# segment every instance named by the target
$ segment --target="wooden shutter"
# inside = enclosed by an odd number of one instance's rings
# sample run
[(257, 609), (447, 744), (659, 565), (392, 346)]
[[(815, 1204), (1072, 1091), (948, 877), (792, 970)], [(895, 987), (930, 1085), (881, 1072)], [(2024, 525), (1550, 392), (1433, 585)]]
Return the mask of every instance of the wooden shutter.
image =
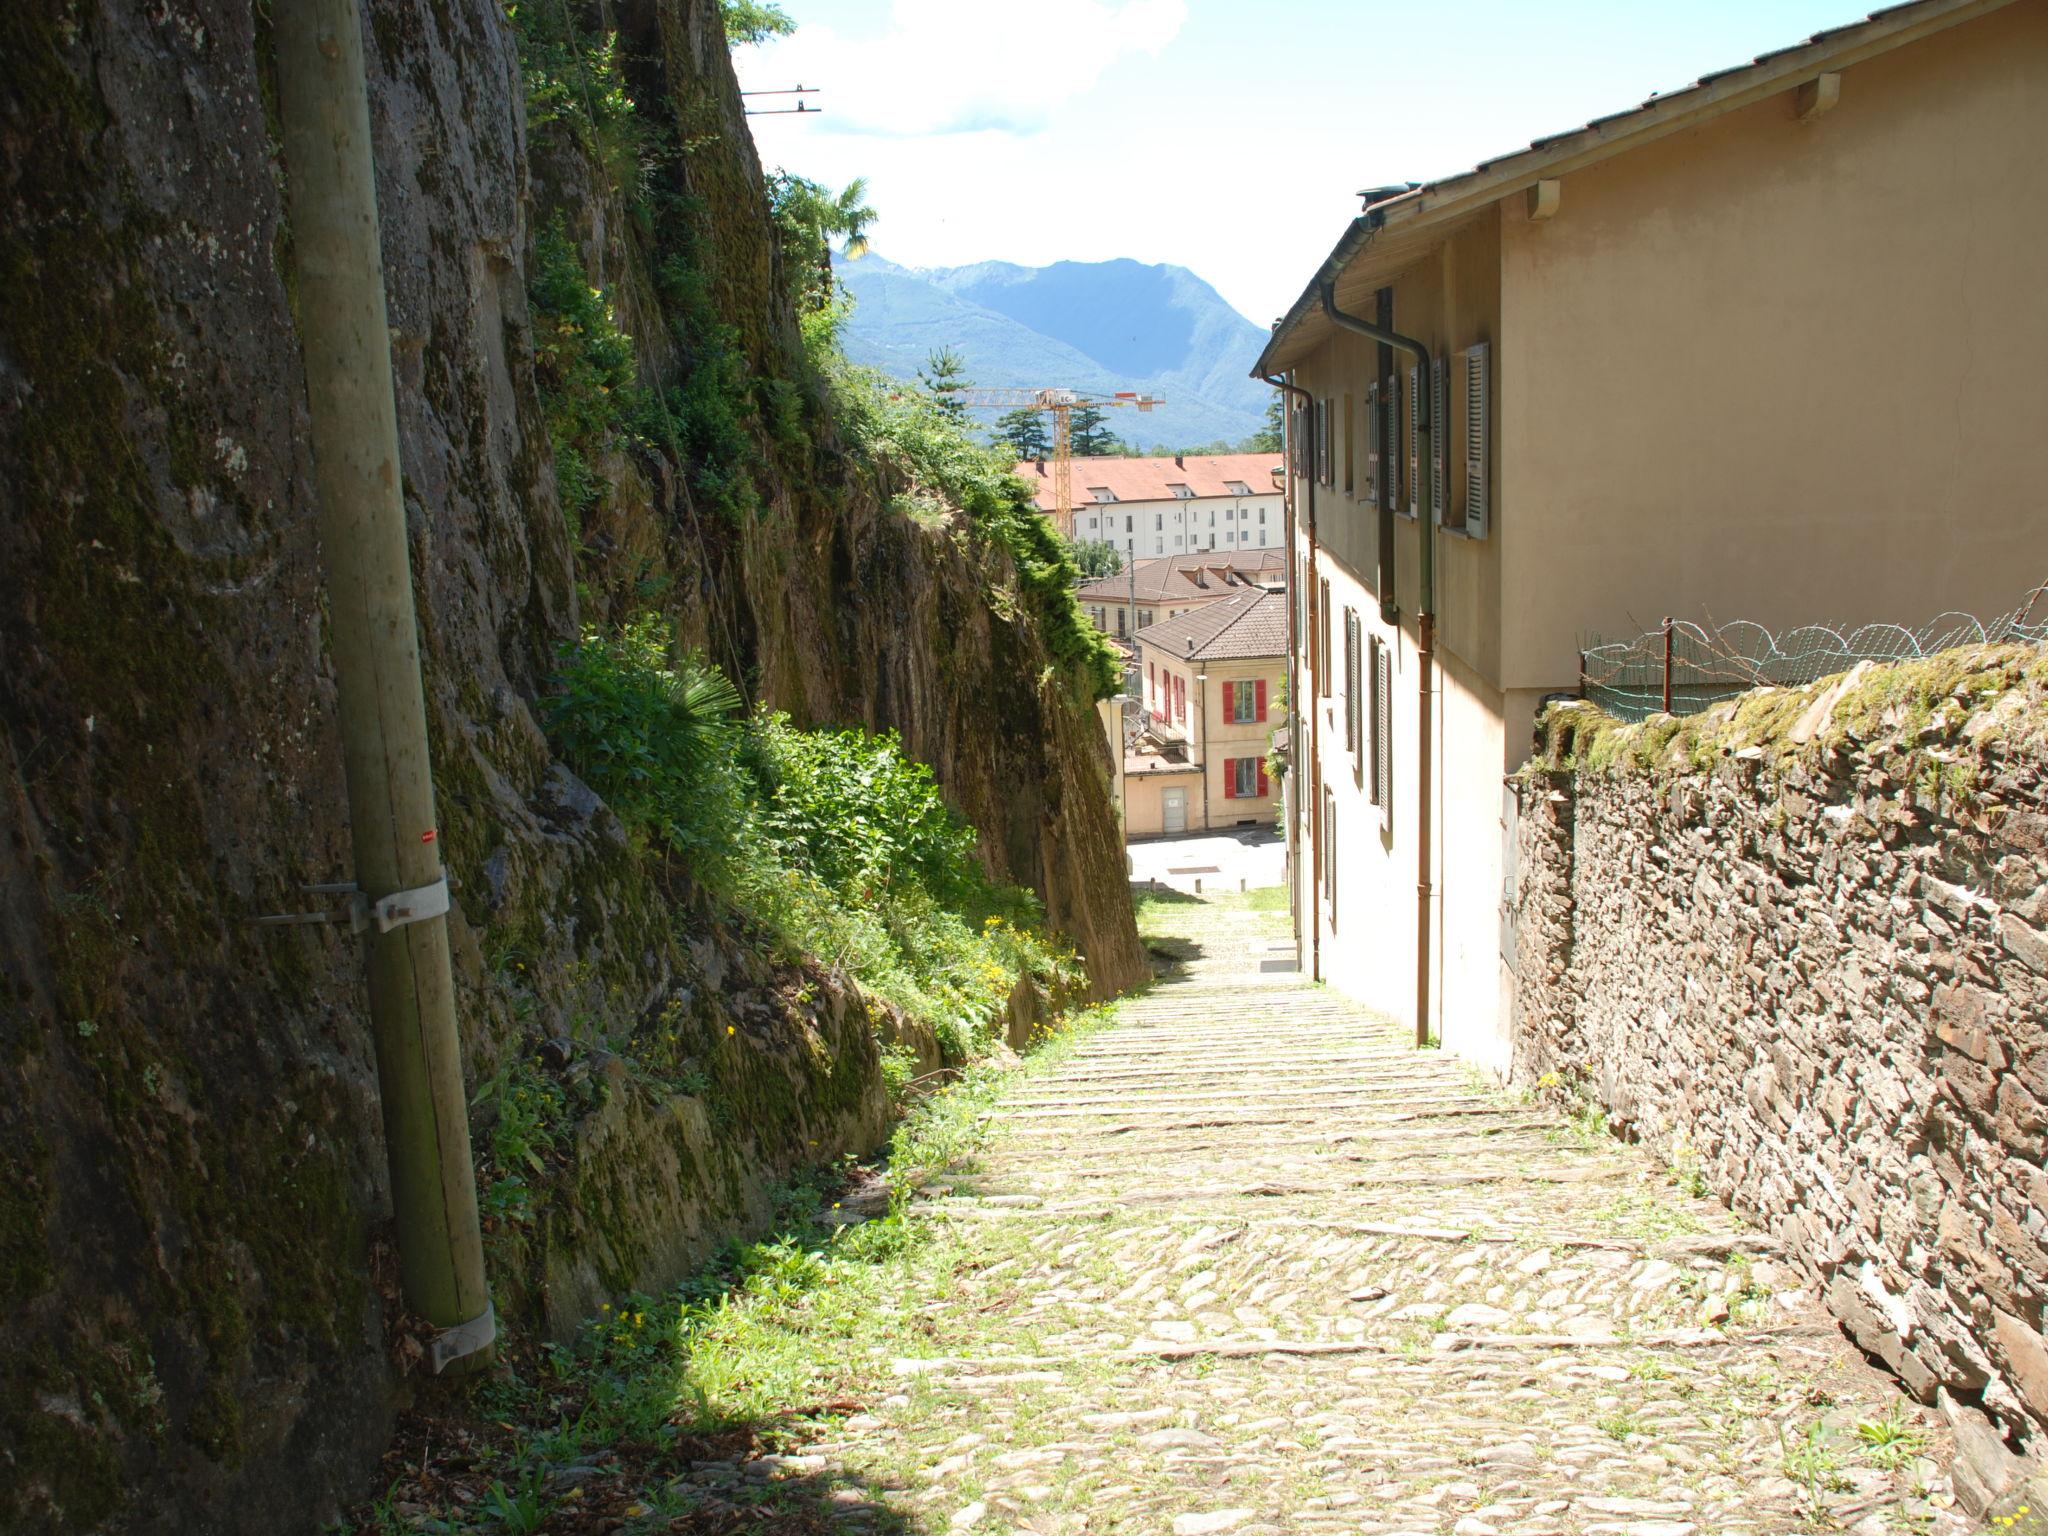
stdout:
[(1392, 720), (1391, 647), (1381, 642), (1377, 655), (1375, 698), (1378, 706), (1376, 738), (1376, 775), (1383, 830), (1391, 834), (1393, 823), (1392, 771)]
[(1267, 691), (1267, 681), (1259, 678), (1253, 685), (1255, 694), (1255, 713), (1257, 722), (1266, 723), (1268, 716)]
[(1347, 393), (1341, 397), (1342, 457), (1343, 490), (1347, 496), (1353, 495), (1355, 486), (1355, 442), (1356, 436), (1353, 397)]
[(1398, 375), (1389, 374), (1382, 385), (1385, 414), (1385, 433), (1382, 460), (1382, 504), (1388, 510), (1398, 512), (1400, 508), (1399, 448), (1401, 432), (1401, 408)]
[(1236, 759), (1225, 758), (1224, 762), (1225, 772), (1224, 795), (1226, 799), (1236, 798)]
[(1361, 646), (1362, 630), (1356, 610), (1346, 610), (1346, 748), (1353, 756), (1354, 780), (1358, 780), (1364, 755), (1363, 725), (1362, 663)]
[(1409, 370), (1409, 408), (1407, 426), (1408, 515), (1413, 518), (1420, 518), (1421, 471), (1420, 440), (1424, 399), (1421, 368), (1418, 363)]
[(1447, 357), (1439, 353), (1432, 361), (1430, 436), (1430, 510), (1433, 521), (1440, 525), (1444, 522), (1449, 504), (1447, 478), (1447, 445), (1449, 433), (1448, 385), (1449, 365)]
[(1368, 716), (1366, 724), (1369, 731), (1368, 751), (1365, 755), (1369, 760), (1367, 791), (1369, 802), (1377, 805), (1382, 797), (1379, 745), (1384, 728), (1384, 709), (1380, 693), (1378, 660), (1383, 644), (1377, 635), (1369, 640), (1368, 679)]
[(1257, 783), (1256, 794), (1260, 799), (1271, 798), (1270, 782), (1265, 760), (1262, 758), (1257, 760), (1256, 777)]
[(1466, 350), (1465, 505), (1465, 532), (1473, 538), (1487, 537), (1490, 524), (1490, 359), (1488, 346), (1482, 343)]
[(1367, 441), (1365, 475), (1361, 498), (1369, 504), (1377, 506), (1379, 499), (1379, 481), (1382, 458), (1382, 432), (1380, 388), (1376, 381), (1367, 385), (1366, 407)]

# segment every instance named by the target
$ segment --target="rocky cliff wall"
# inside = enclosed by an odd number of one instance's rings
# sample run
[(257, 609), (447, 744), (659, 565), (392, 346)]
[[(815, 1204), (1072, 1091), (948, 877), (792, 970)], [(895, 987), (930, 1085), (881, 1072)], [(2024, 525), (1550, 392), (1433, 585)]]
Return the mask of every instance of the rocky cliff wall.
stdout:
[(1514, 1072), (1523, 1083), (1584, 1099), (1706, 1181), (1808, 1266), (1851, 1335), (1926, 1402), (1945, 1393), (1989, 1480), (2012, 1470), (1998, 1439), (2040, 1450), (2048, 1423), (2048, 1177), (2048, 658), (2023, 648), (1993, 648), (1854, 673), (1805, 690), (1768, 690), (1683, 723), (1664, 716), (1625, 729), (1585, 704), (1553, 705), (1539, 725), (1539, 755), (1522, 777), (1517, 881), (1518, 971)]
[[(347, 831), (316, 543), (266, 9), (230, 0), (25, 0), (0, 12), (0, 976), (0, 1525), (20, 1530), (302, 1530), (365, 1490), (405, 1384), (389, 1281), (381, 1131), (358, 955), (330, 929), (258, 930), (249, 916), (306, 907), (300, 886), (347, 875)], [(525, 1328), (562, 1331), (604, 1294), (663, 1283), (766, 1213), (769, 1182), (796, 1164), (873, 1145), (886, 1115), (879, 1046), (907, 1028), (826, 968), (778, 960), (640, 845), (550, 751), (533, 706), (578, 623), (655, 603), (762, 701), (805, 720), (896, 727), (978, 829), (993, 874), (1034, 887), (1105, 993), (1140, 973), (1098, 733), (1006, 550), (957, 516), (914, 521), (891, 506), (904, 487), (841, 443), (821, 390), (799, 379), (798, 337), (714, 5), (694, 0), (560, 7), (593, 28), (614, 17), (644, 118), (674, 126), (659, 219), (621, 194), (590, 125), (525, 109), (536, 76), (497, 0), (365, 0), (365, 19), (401, 438), (469, 1071), (481, 1086), (543, 1038), (575, 1041), (573, 1059), (544, 1084), (576, 1117), (547, 1157), (545, 1206), (492, 1233), (500, 1305)], [(594, 283), (614, 286), (645, 373), (685, 388), (704, 366), (664, 315), (659, 273), (678, 273), (766, 407), (736, 425), (760, 494), (752, 517), (712, 516), (692, 442), (618, 443), (596, 467), (603, 491), (579, 530), (562, 512), (531, 303), (536, 228), (560, 215)], [(900, 1038), (930, 1064), (934, 1041)]]

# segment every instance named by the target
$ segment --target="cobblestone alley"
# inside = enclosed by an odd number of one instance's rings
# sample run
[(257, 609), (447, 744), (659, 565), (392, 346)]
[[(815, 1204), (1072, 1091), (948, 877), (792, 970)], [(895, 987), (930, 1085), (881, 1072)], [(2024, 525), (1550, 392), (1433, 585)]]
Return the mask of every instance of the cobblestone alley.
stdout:
[(895, 1360), (898, 1388), (802, 1462), (858, 1472), (889, 1508), (843, 1493), (841, 1519), (934, 1531), (1128, 1532), (1623, 1533), (1956, 1530), (1940, 1423), (1864, 1362), (1772, 1248), (1714, 1203), (1691, 1197), (1641, 1151), (1477, 1085), (1456, 1060), (1410, 1049), (1381, 1020), (1262, 961), (1284, 953), (1285, 916), (1188, 901), (1149, 914), (1154, 944), (1186, 957), (1178, 972), (1049, 1069), (1020, 1075), (980, 1163), (927, 1195), (927, 1209), (976, 1253), (922, 1309), (926, 1355)]

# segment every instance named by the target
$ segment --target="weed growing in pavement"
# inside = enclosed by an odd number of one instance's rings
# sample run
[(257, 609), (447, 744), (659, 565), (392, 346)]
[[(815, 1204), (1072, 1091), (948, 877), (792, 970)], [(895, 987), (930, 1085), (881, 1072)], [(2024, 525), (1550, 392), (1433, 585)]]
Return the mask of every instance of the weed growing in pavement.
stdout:
[(1926, 1442), (1924, 1431), (1909, 1416), (1902, 1402), (1894, 1400), (1880, 1416), (1859, 1420), (1855, 1426), (1855, 1435), (1864, 1448), (1863, 1455), (1866, 1462), (1882, 1470), (1895, 1471), (1919, 1455)]
[(1797, 1438), (1788, 1437), (1782, 1424), (1777, 1429), (1781, 1464), (1786, 1477), (1800, 1487), (1806, 1501), (1805, 1518), (1817, 1525), (1827, 1520), (1827, 1495), (1845, 1491), (1853, 1485), (1842, 1471), (1841, 1460), (1832, 1430), (1823, 1420), (1813, 1420)]
[(1596, 1420), (1596, 1426), (1619, 1443), (1625, 1441), (1632, 1435), (1641, 1432), (1644, 1427), (1643, 1419), (1631, 1410), (1623, 1409)]

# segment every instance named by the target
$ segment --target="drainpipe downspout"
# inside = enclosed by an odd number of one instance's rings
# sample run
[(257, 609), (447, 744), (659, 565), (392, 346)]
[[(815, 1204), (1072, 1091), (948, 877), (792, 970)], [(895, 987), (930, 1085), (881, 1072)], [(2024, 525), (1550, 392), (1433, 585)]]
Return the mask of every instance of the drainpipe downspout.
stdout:
[(324, 561), (357, 898), (365, 918), (368, 994), (405, 1303), (437, 1330), (426, 1354), (431, 1370), (471, 1371), (492, 1359), (495, 1322), (483, 1259), (447, 931), (447, 890), (437, 832), (398, 439), (358, 0), (276, 0), (274, 20), (280, 111), (294, 244), (319, 535)]
[(1424, 342), (1341, 310), (1336, 304), (1334, 278), (1324, 278), (1320, 291), (1322, 311), (1334, 324), (1408, 353), (1417, 360), (1422, 387), (1417, 404), (1425, 406), (1419, 434), (1422, 484), (1418, 488), (1419, 573), (1417, 611), (1418, 713), (1417, 773), (1418, 801), (1415, 990), (1416, 1004), (1415, 1045), (1427, 1045), (1430, 1031), (1433, 879), (1433, 664), (1435, 613), (1435, 523), (1432, 511), (1437, 423), (1430, 419), (1429, 403), (1434, 393), (1430, 350)]
[[(1309, 391), (1277, 375), (1261, 374), (1262, 381), (1299, 401), (1305, 441), (1300, 457), (1311, 469), (1308, 476), (1305, 527), (1308, 545), (1308, 584), (1300, 611), (1308, 615), (1310, 634), (1314, 633), (1317, 557), (1313, 436), (1314, 426), (1313, 399)], [(1305, 721), (1308, 735), (1308, 763), (1317, 764), (1317, 725), (1313, 699), (1303, 708), (1297, 661), (1305, 638), (1295, 633), (1296, 603), (1289, 602), (1290, 649), (1289, 702), (1293, 728), (1290, 733), (1290, 773), (1298, 797), (1307, 792), (1301, 770), (1299, 727)], [(1286, 492), (1283, 503), (1291, 584), (1296, 501), (1294, 489), (1294, 446), (1290, 440), (1283, 445)], [(1310, 899), (1308, 928), (1312, 979), (1320, 978), (1320, 888), (1312, 865), (1308, 886)], [(1297, 797), (1297, 812), (1313, 817), (1319, 806), (1302, 807)], [(1288, 834), (1293, 841), (1295, 826), (1291, 823)]]

